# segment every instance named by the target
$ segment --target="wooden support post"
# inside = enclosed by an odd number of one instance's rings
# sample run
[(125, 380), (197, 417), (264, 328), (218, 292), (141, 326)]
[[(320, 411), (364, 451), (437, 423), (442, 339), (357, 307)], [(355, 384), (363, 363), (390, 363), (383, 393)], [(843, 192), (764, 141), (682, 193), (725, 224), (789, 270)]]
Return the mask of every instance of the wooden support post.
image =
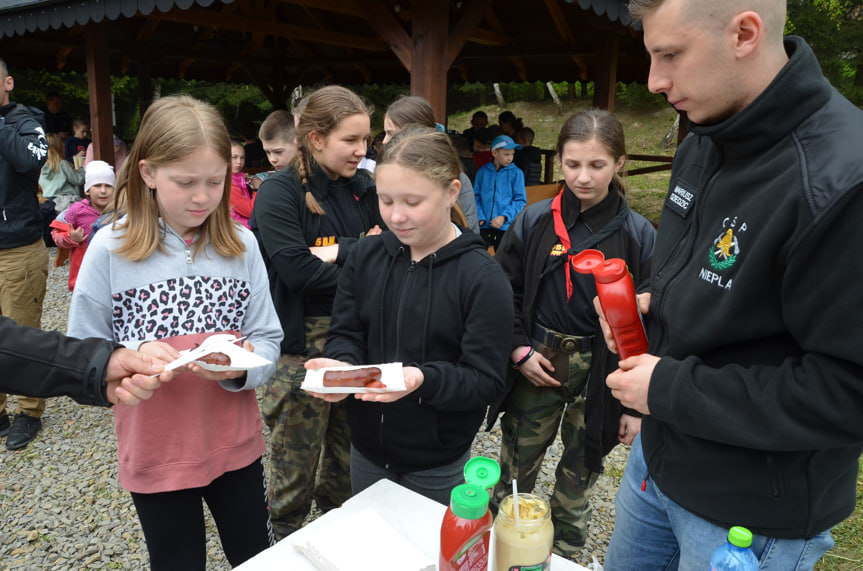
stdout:
[(596, 71), (596, 75), (593, 106), (613, 112), (614, 106), (619, 41), (617, 35), (609, 30), (601, 36), (599, 59)]
[(90, 22), (86, 27), (86, 51), (91, 131), (93, 136), (94, 158), (114, 165), (113, 120), (107, 34), (105, 22), (95, 23)]
[(411, 94), (422, 96), (428, 100), (435, 112), (436, 120), (442, 124), (446, 124), (446, 107), (448, 60), (448, 3), (422, 2), (414, 4), (414, 14), (412, 26), (411, 87)]
[(152, 69), (150, 60), (143, 60), (138, 63), (138, 89), (137, 91), (140, 115), (142, 118), (148, 107), (152, 104), (154, 95), (153, 90), (152, 76), (151, 69)]

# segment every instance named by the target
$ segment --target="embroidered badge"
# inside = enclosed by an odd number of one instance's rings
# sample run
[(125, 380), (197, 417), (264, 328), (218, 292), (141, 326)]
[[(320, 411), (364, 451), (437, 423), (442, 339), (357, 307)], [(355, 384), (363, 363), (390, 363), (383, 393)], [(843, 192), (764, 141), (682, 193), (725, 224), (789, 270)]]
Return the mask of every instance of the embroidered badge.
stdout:
[(714, 240), (708, 256), (711, 267), (716, 270), (726, 270), (734, 265), (740, 250), (737, 237), (734, 233), (733, 228), (728, 228), (725, 232), (721, 234)]
[(556, 244), (555, 244), (550, 253), (550, 256), (560, 256), (566, 253), (566, 249), (564, 248), (562, 244), (558, 243)]

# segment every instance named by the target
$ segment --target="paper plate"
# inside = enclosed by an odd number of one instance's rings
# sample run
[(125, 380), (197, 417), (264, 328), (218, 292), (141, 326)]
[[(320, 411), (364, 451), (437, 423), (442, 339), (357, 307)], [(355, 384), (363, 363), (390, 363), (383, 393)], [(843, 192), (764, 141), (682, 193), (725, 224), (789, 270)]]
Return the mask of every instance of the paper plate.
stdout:
[[(314, 370), (307, 370), (301, 388), (306, 391), (320, 393), (376, 393), (400, 391), (406, 390), (401, 362), (382, 364), (372, 364), (356, 366), (331, 367)], [(369, 368), (376, 367), (381, 370), (381, 382), (387, 387), (383, 388), (349, 387), (327, 387), (323, 385), (324, 374), (328, 371), (348, 371)]]
[[(209, 336), (201, 345), (192, 349), (180, 352), (181, 356), (166, 366), (164, 370), (171, 370), (186, 364), (193, 362), (210, 371), (236, 371), (247, 370), (271, 364), (270, 361), (252, 352), (245, 350), (236, 343), (238, 338), (232, 334), (217, 334)], [(198, 360), (210, 353), (223, 353), (231, 359), (231, 366), (222, 366), (202, 362)]]

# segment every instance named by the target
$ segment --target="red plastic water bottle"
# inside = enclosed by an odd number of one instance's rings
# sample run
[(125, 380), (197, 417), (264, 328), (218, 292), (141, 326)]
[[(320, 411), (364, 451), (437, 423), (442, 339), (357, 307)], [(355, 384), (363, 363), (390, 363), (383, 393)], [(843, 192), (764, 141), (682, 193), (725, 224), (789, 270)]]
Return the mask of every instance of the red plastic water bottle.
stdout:
[(595, 279), (599, 299), (605, 318), (609, 325), (621, 359), (647, 352), (647, 340), (636, 298), (634, 283), (624, 260), (619, 258), (605, 259), (603, 253), (597, 250), (586, 249), (574, 256), (572, 262), (574, 269), (580, 273), (587, 274), (592, 273)]

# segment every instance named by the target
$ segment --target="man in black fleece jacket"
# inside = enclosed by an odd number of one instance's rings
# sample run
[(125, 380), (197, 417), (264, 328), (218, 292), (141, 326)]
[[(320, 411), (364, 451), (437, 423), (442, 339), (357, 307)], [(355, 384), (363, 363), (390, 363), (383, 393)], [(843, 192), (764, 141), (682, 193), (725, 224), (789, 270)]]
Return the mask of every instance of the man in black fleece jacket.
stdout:
[(863, 320), (856, 318), (863, 304), (855, 251), (863, 241), (863, 113), (832, 88), (821, 72), (813, 52), (801, 38), (783, 38), (786, 0), (631, 0), (630, 12), (643, 21), (645, 44), (651, 59), (649, 86), (691, 119), (691, 132), (676, 155), (658, 234), (648, 291), (642, 299), (650, 344), (648, 354), (626, 359), (606, 382), (623, 405), (644, 413), (641, 435), (634, 443), (617, 498), (616, 524), (605, 563), (605, 569), (707, 569), (712, 551), (723, 542), (728, 527), (741, 524), (754, 532), (753, 552), (771, 569), (809, 569), (833, 545), (830, 529), (854, 511), (858, 462), (863, 446)]
[(0, 369), (5, 373), (0, 382), (0, 389), (13, 394), (39, 397), (68, 396), (82, 404), (101, 406), (120, 404), (134, 406), (151, 397), (154, 390), (174, 377), (173, 371), (163, 371), (165, 363), (103, 339), (77, 339), (55, 332), (17, 325), (12, 319), (0, 316)]

